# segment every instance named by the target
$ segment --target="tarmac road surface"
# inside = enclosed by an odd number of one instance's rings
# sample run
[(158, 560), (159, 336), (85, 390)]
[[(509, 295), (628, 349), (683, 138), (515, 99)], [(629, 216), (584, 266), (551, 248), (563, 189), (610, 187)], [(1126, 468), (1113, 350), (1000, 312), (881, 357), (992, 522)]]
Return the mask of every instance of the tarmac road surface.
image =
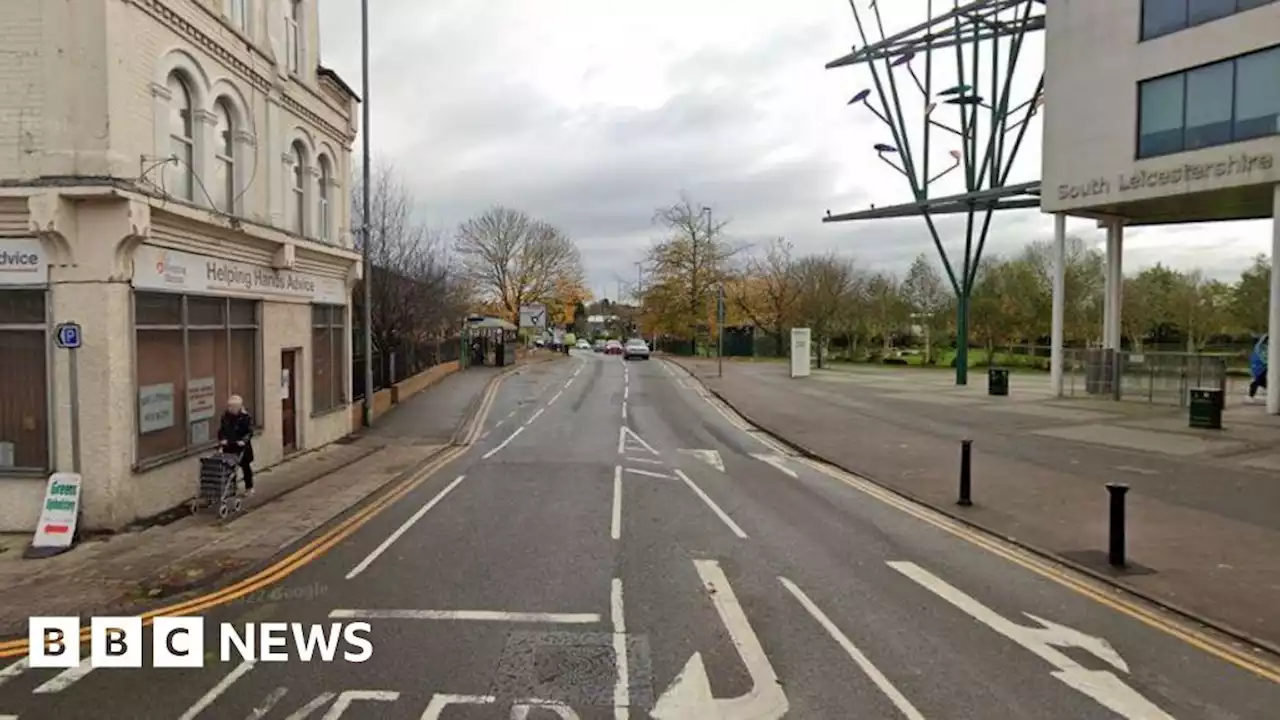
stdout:
[[(1174, 620), (989, 539), (983, 539), (843, 474), (791, 456), (707, 398), (693, 380), (660, 359), (637, 362), (575, 350), (572, 359), (540, 366), (536, 381), (503, 386), (477, 444), (345, 540), (271, 587), (205, 614), (207, 664), (203, 668), (49, 669), (0, 662), (0, 718), (11, 720), (398, 718), (457, 720), (480, 718), (836, 719), (855, 718), (1093, 719), (1270, 718), (1280, 709), (1280, 676), (1268, 658), (1223, 646)], [(219, 661), (215, 624), (368, 622), (369, 660), (332, 662), (272, 661)]]

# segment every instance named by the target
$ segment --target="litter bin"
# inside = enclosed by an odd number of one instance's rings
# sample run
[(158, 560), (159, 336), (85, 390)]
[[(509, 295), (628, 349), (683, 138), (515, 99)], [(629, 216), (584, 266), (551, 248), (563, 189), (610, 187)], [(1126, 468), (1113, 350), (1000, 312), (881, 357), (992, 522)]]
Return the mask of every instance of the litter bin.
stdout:
[(1225, 399), (1222, 389), (1213, 388), (1195, 388), (1189, 390), (1189, 424), (1190, 428), (1207, 429), (1222, 429), (1222, 416)]
[(1009, 392), (1009, 372), (1007, 368), (988, 368), (988, 394), (992, 396), (1007, 396)]

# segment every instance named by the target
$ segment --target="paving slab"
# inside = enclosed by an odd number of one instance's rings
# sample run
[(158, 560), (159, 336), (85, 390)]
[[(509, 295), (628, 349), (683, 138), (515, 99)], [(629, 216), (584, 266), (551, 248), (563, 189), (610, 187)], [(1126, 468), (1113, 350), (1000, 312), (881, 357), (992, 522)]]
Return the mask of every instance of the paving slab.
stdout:
[(1068, 440), (1105, 445), (1178, 457), (1217, 454), (1244, 449), (1245, 443), (1227, 440), (1216, 440), (1177, 433), (1152, 431), (1113, 425), (1079, 425), (1070, 427), (1050, 428), (1035, 430), (1036, 434)]

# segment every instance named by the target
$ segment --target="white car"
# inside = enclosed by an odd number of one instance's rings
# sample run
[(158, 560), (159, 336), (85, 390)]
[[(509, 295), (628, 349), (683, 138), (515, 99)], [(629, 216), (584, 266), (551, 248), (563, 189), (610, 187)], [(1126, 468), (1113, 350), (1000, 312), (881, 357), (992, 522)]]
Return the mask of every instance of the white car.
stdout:
[(650, 357), (650, 348), (642, 339), (634, 338), (627, 341), (623, 349), (623, 355), (625, 360), (638, 359), (648, 360)]
[(592, 348), (591, 343), (585, 339), (581, 339), (576, 343), (576, 348), (580, 350), (586, 350), (590, 351)]

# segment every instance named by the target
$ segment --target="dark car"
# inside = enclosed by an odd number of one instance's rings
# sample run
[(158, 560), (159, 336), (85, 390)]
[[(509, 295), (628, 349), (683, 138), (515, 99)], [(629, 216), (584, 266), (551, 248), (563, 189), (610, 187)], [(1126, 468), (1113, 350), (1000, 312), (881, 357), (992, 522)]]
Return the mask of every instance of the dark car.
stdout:
[(596, 340), (593, 346), (593, 352), (601, 353), (605, 351), (607, 345), (606, 341), (601, 339), (602, 340)]

